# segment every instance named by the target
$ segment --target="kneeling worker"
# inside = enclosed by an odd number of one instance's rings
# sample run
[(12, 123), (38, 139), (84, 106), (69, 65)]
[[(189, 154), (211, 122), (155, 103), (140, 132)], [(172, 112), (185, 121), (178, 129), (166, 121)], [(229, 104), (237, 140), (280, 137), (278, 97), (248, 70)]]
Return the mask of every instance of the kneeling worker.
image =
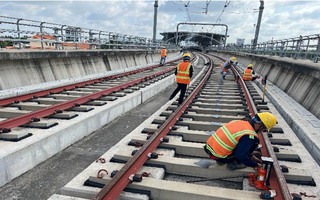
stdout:
[(244, 71), (243, 76), (243, 80), (248, 81), (253, 81), (258, 78), (260, 78), (260, 76), (255, 74), (254, 70), (251, 68), (253, 68), (253, 64), (249, 64), (245, 70)]
[(228, 163), (227, 168), (231, 170), (239, 169), (247, 167), (247, 166), (255, 168), (261, 167), (261, 161), (252, 154), (258, 146), (259, 143), (258, 134), (270, 129), (275, 126), (276, 122), (276, 117), (272, 114), (268, 112), (262, 112), (255, 115), (250, 121), (242, 120), (234, 120), (226, 124), (218, 129), (213, 135), (209, 137), (204, 148), (205, 152), (209, 155), (210, 158), (215, 160), (219, 163)]

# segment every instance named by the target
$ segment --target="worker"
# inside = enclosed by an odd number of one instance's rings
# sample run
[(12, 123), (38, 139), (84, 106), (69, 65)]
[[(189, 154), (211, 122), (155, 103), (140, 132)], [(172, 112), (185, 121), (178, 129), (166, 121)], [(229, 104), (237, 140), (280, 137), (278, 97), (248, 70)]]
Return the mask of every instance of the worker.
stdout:
[(256, 169), (262, 166), (262, 162), (260, 158), (254, 155), (257, 148), (259, 144), (258, 134), (269, 130), (276, 125), (276, 117), (272, 114), (268, 112), (262, 112), (257, 114), (252, 118), (248, 120), (234, 120), (230, 122), (225, 124), (217, 130), (214, 134), (210, 136), (206, 143), (204, 147), (205, 152), (209, 155), (210, 158), (215, 160), (221, 164), (227, 164), (227, 168), (231, 170), (239, 169), (244, 168), (248, 166)]
[(178, 64), (175, 70), (176, 80), (176, 81), (178, 85), (176, 89), (174, 90), (169, 99), (170, 100), (174, 98), (179, 91), (180, 91), (180, 95), (179, 97), (178, 104), (181, 104), (183, 101), (187, 88), (187, 87), (191, 80), (193, 73), (193, 67), (190, 61), (191, 59), (191, 55), (188, 53), (184, 53), (183, 56), (183, 61)]
[(245, 70), (244, 71), (243, 76), (243, 80), (248, 81), (253, 81), (258, 78), (260, 78), (260, 76), (255, 73), (253, 69), (253, 64), (249, 64)]
[(160, 65), (163, 66), (166, 60), (167, 54), (167, 52), (166, 47), (162, 47), (161, 51), (161, 55), (159, 56), (161, 56), (160, 61)]
[(231, 57), (229, 60), (221, 64), (220, 67), (221, 80), (225, 80), (226, 75), (230, 73), (229, 69), (234, 65), (235, 66), (237, 62), (236, 57)]

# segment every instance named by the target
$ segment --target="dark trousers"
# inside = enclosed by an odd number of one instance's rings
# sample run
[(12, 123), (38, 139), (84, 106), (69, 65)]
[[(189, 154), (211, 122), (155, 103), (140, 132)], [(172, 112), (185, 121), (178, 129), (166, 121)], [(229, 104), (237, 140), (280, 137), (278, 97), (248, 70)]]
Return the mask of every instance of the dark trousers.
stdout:
[(166, 57), (161, 57), (160, 61), (160, 65), (164, 65), (165, 61), (166, 61)]
[(169, 99), (170, 99), (170, 100), (174, 98), (179, 91), (180, 91), (180, 94), (178, 102), (180, 105), (183, 102), (186, 91), (188, 85), (186, 84), (177, 83), (178, 85), (176, 89), (174, 90)]

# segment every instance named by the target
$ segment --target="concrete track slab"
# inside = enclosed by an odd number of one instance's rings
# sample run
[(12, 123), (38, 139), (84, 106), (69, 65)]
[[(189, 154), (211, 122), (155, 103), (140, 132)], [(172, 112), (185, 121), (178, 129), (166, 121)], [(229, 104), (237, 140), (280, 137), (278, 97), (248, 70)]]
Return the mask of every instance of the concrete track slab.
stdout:
[(238, 96), (234, 96), (220, 95), (205, 95), (201, 94), (196, 98), (201, 98), (209, 100), (214, 100), (219, 101), (219, 99), (224, 100), (242, 100), (242, 97)]
[[(74, 91), (67, 91), (64, 93), (73, 94), (77, 94), (77, 92), (79, 93), (83, 92), (88, 92), (89, 94), (94, 92), (98, 92), (102, 90), (103, 89), (99, 89), (92, 86), (85, 86), (85, 88), (78, 88)], [(83, 93), (85, 94), (87, 93)]]
[(37, 98), (35, 99), (29, 100), (29, 102), (38, 102), (40, 104), (47, 104), (51, 105), (58, 104), (64, 102), (66, 102), (66, 100), (61, 99), (45, 98)]
[(84, 105), (93, 106), (102, 106), (106, 104), (107, 104), (107, 102), (99, 100), (92, 100), (94, 101), (89, 101), (84, 104)]
[[(72, 95), (68, 94), (57, 94), (45, 96), (48, 98), (51, 98), (59, 100), (72, 100), (80, 97), (84, 94), (82, 93), (78, 93), (77, 95), (73, 94)], [(92, 94), (90, 93), (85, 93), (88, 94)]]
[(187, 119), (185, 120), (182, 119), (175, 124), (178, 126), (185, 126), (189, 128), (191, 130), (209, 131), (214, 131), (223, 126), (223, 123), (219, 122), (211, 122), (195, 121), (191, 121)]
[(6, 133), (1, 133), (0, 136), (0, 140), (9, 141), (20, 141), (20, 140), (30, 136), (33, 134), (28, 131), (24, 130), (22, 131), (18, 131)]
[(208, 99), (197, 97), (196, 97), (194, 101), (195, 102), (210, 103), (221, 103), (219, 102), (223, 103), (222, 102), (225, 104), (242, 104), (243, 102), (240, 98), (238, 99), (233, 100), (227, 99), (220, 99), (222, 98), (214, 99)]
[[(181, 142), (182, 138), (181, 137), (167, 136), (169, 138), (169, 142), (164, 142), (159, 145), (160, 148), (174, 149), (177, 154), (182, 155), (186, 155), (198, 157), (208, 157), (208, 155), (204, 152), (203, 147), (204, 145), (200, 143), (188, 142)], [(147, 142), (146, 137), (144, 136), (137, 136), (135, 137), (130, 141), (143, 143)]]
[[(45, 120), (42, 120), (38, 122), (32, 122), (22, 125), (21, 126), (21, 127), (36, 128), (43, 129), (47, 129), (56, 125), (58, 125), (58, 122), (55, 120), (49, 120), (43, 119)], [(75, 115), (74, 117), (76, 117)]]
[(49, 106), (51, 105), (48, 105), (40, 104), (33, 102), (21, 102), (16, 104), (12, 104), (9, 106), (16, 107), (17, 107), (22, 110), (33, 111), (34, 111), (45, 108)]
[(14, 118), (20, 116), (24, 114), (26, 114), (30, 113), (30, 111), (22, 110), (15, 109), (5, 108), (0, 108), (0, 117), (3, 118)]
[[(232, 110), (226, 109), (216, 109), (202, 108), (194, 106), (191, 106), (193, 107), (187, 109), (187, 111), (190, 111), (202, 114), (222, 115), (242, 116), (248, 114), (248, 111), (244, 111), (243, 109), (237, 109)], [(172, 107), (169, 107), (169, 109), (172, 109)]]
[(187, 114), (183, 114), (182, 117), (185, 118), (190, 118), (196, 121), (197, 121), (218, 122), (226, 123), (232, 120), (234, 120), (239, 119), (239, 120), (244, 118), (246, 116), (232, 116), (216, 115), (200, 114), (189, 112)]
[(85, 200), (87, 199), (74, 197), (68, 196), (55, 194), (51, 196), (48, 200)]
[(192, 105), (193, 106), (197, 106), (201, 108), (205, 108), (222, 109), (246, 109), (247, 107), (242, 104), (238, 104), (232, 103), (233, 104), (228, 104), (223, 101), (222, 101), (218, 103), (207, 103), (199, 102), (199, 103), (197, 102)]

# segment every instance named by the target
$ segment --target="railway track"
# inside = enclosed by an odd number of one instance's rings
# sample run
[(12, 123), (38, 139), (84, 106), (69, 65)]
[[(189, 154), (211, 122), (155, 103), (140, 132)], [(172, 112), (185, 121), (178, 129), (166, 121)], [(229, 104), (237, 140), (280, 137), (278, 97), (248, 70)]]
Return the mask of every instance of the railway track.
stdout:
[[(173, 68), (168, 66), (161, 68), (156, 68), (156, 66), (146, 68), (97, 79), (87, 81), (51, 89), (13, 97), (0, 100), (0, 116), (2, 120), (0, 123), (0, 133), (7, 133), (11, 132), (11, 129), (21, 126), (33, 128), (50, 128), (58, 123), (42, 124), (44, 123), (38, 123), (41, 118), (45, 118), (70, 119), (77, 116), (76, 114), (61, 114), (65, 111), (86, 112), (94, 109), (89, 106), (100, 106), (104, 105), (109, 101), (113, 101), (120, 97), (124, 97), (126, 93), (130, 93), (152, 83), (169, 75), (172, 74)], [(6, 135), (1, 135), (0, 139), (6, 140)], [(16, 138), (17, 141), (26, 137)], [(11, 140), (9, 137), (7, 140)]]
[(61, 189), (63, 195), (92, 199), (114, 199), (118, 197), (126, 199), (259, 199), (263, 193), (249, 183), (248, 174), (256, 172), (250, 168), (232, 171), (227, 169), (225, 165), (218, 165), (212, 160), (208, 168), (199, 167), (198, 162), (207, 160), (207, 155), (203, 150), (204, 143), (213, 131), (225, 123), (233, 119), (239, 119), (253, 115), (258, 111), (269, 111), (277, 116), (278, 124), (268, 133), (261, 134), (263, 156), (273, 159), (273, 167), (271, 171), (269, 189), (276, 192), (274, 199), (291, 199), (300, 197), (304, 199), (319, 199), (319, 168), (277, 111), (268, 101), (262, 101), (262, 93), (256, 85), (251, 82), (241, 82), (232, 81), (229, 75), (229, 80), (221, 81), (219, 77), (219, 69), (217, 64), (221, 64), (221, 59), (214, 57), (206, 58), (202, 54), (200, 58), (206, 60), (200, 63), (208, 63), (209, 59), (213, 59), (210, 63), (218, 63), (214, 65), (204, 65), (202, 71), (194, 80), (189, 89), (189, 94), (183, 105), (178, 106), (175, 100), (169, 102), (142, 124)]
[(172, 73), (177, 60), (173, 60), (162, 67), (156, 65), (140, 68), (135, 68), (107, 76), (83, 81), (79, 81), (53, 88), (0, 99), (0, 148), (1, 150), (0, 165), (3, 170), (0, 171), (0, 187), (25, 172), (59, 152), (67, 147), (113, 120), (117, 117), (146, 101), (154, 95), (173, 83)]

